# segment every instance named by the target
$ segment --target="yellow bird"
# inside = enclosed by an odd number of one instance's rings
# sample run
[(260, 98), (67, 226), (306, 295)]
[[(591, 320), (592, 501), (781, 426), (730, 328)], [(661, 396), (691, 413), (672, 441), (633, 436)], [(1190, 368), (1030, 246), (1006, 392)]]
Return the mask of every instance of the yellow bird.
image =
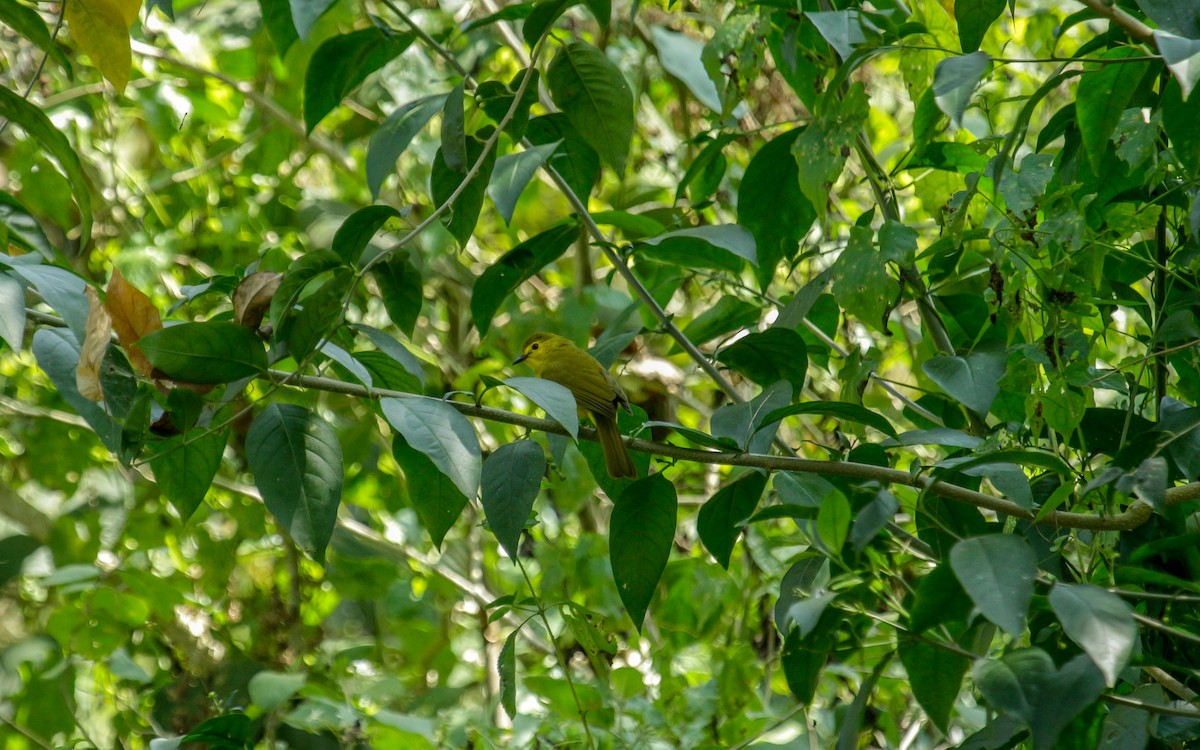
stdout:
[(528, 338), (523, 346), (522, 353), (512, 364), (526, 362), (531, 366), (537, 376), (563, 385), (575, 396), (579, 416), (589, 416), (596, 427), (609, 474), (615, 478), (636, 478), (636, 470), (628, 450), (621, 437), (616, 420), (618, 406), (631, 412), (628, 398), (615, 379), (597, 360), (564, 337), (548, 333), (536, 333)]

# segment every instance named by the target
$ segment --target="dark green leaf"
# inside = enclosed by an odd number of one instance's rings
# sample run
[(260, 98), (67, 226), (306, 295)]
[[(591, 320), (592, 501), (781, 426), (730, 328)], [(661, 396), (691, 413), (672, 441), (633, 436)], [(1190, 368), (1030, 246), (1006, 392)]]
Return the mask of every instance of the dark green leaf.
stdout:
[(703, 505), (697, 516), (697, 530), (704, 545), (722, 567), (728, 569), (733, 546), (741, 531), (741, 526), (756, 508), (767, 482), (767, 474), (752, 470), (720, 490)]
[(1081, 711), (1096, 700), (1105, 687), (1103, 677), (1086, 655), (1077, 655), (1057, 671), (1051, 658), (1041, 649), (1030, 648), (1011, 652), (999, 659), (977, 661), (973, 673), (974, 681), (989, 704), (1003, 712), (1021, 719), (1033, 728), (1034, 750), (1052, 750), (1063, 728)]
[(289, 404), (271, 404), (258, 415), (246, 436), (245, 446), (247, 462), (266, 506), (281, 528), (298, 545), (320, 562), (324, 561), (325, 551), (336, 523), (343, 482), (342, 450), (332, 427), (318, 415), (298, 406)]
[(413, 139), (425, 126), (434, 114), (442, 108), (447, 95), (435, 95), (416, 100), (400, 107), (391, 113), (380, 127), (370, 137), (366, 159), (366, 178), (373, 197), (377, 199), (384, 180), (392, 171), (398, 158), (407, 148)]
[(284, 57), (290, 48), (299, 38), (295, 25), (292, 19), (290, 3), (286, 0), (258, 0), (264, 25), (273, 44), (280, 58)]
[(230, 433), (227, 429), (219, 431), (193, 430), (153, 444), (154, 453), (149, 460), (159, 489), (170, 502), (183, 521), (187, 521), (203, 501), (220, 466), (222, 455)]
[(394, 325), (407, 336), (411, 337), (421, 311), (424, 300), (422, 275), (405, 253), (396, 253), (388, 260), (373, 267), (372, 274), (380, 290), (381, 300)]
[(950, 553), (950, 562), (954, 573), (981, 613), (989, 620), (1002, 628), (1015, 638), (1020, 638), (1033, 592), (1033, 582), (1036, 575), (1036, 558), (1032, 549), (1020, 537), (1004, 534), (993, 534), (965, 539), (955, 544)]
[(567, 117), (560, 112), (531, 119), (527, 127), (526, 136), (530, 142), (536, 145), (560, 143), (547, 164), (558, 173), (576, 195), (586, 202), (600, 174), (600, 160), (598, 154), (574, 128)]
[(25, 559), (42, 547), (42, 543), (32, 537), (21, 534), (16, 534), (0, 539), (0, 586), (6, 585), (21, 573)]
[(425, 398), (384, 398), (380, 402), (383, 413), (390, 425), (405, 438), (409, 446), (426, 454), (436, 467), (449, 478), (465, 497), (472, 498), (477, 494), (480, 479), (481, 451), (473, 426), (459, 411), (443, 401)]
[(430, 460), (429, 455), (410, 446), (403, 434), (397, 433), (392, 441), (392, 454), (405, 475), (409, 499), (436, 547), (440, 548), (447, 532), (459, 518), (468, 501), (452, 480)]
[(673, 231), (641, 241), (639, 245), (646, 256), (665, 262), (675, 262), (685, 266), (698, 266), (722, 268), (737, 272), (741, 270), (744, 260), (756, 266), (757, 258), (754, 237), (744, 228), (735, 224), (709, 225)]
[(36, 218), (20, 203), (8, 193), (0, 191), (0, 227), (6, 228), (8, 243), (27, 251), (37, 252), (48, 260), (53, 260), (56, 253)]
[(936, 65), (933, 85), (934, 99), (940, 110), (950, 117), (956, 127), (962, 127), (962, 118), (979, 83), (991, 68), (991, 58), (986, 52), (976, 51), (968, 54), (944, 59)]
[(404, 364), (388, 354), (380, 351), (359, 351), (352, 355), (354, 359), (367, 369), (370, 374), (372, 387), (415, 394), (423, 394), (423, 384)]
[(69, 76), (72, 72), (72, 67), (65, 53), (55, 42), (41, 16), (34, 10), (14, 0), (0, 0), (0, 21), (33, 43), (67, 71)]
[(402, 344), (384, 332), (370, 326), (359, 324), (352, 327), (365, 333), (369, 340), (383, 353), (400, 364), (424, 386), (425, 376), (419, 360)]
[[(515, 142), (523, 138), (529, 121), (530, 108), (538, 102), (538, 90), (539, 74), (537, 69), (527, 69), (518, 72), (507, 85), (497, 81), (483, 81), (473, 92), (479, 107), (498, 125), (508, 117), (504, 130)], [(519, 103), (514, 107), (517, 92), (521, 90), (523, 85), (524, 90)], [(529, 83), (524, 83), (527, 76)]]
[(989, 27), (1000, 15), (1006, 6), (1006, 0), (957, 0), (954, 6), (954, 15), (958, 27), (962, 51), (967, 54), (978, 50)]
[[(470, 166), (463, 171), (452, 170), (448, 167), (439, 149), (435, 156), (431, 176), (431, 192), (434, 203), (439, 206), (445, 204), (465, 181), (466, 186), (454, 201), (448, 213), (442, 216), (442, 222), (461, 247), (465, 246), (473, 233), (484, 203), (487, 189), (496, 159), (495, 149), (490, 149), (484, 154), (484, 143), (476, 138), (469, 138), (467, 146), (467, 162)], [(480, 159), (485, 156), (478, 172), (468, 180), (468, 172)]]
[(806, 167), (798, 172), (799, 184), (804, 196), (819, 213), (823, 213), (829, 199), (828, 190), (841, 174), (847, 154), (860, 133), (869, 112), (869, 102), (862, 83), (854, 82), (844, 96), (841, 91), (834, 90), (826, 93), (818, 110), (819, 114), (797, 138), (792, 147), (793, 159)]
[(318, 123), (369, 75), (378, 70), (405, 51), (415, 39), (412, 35), (393, 33), (377, 26), (326, 39), (315, 51), (307, 69), (304, 96), (304, 114), (307, 132), (311, 133)]
[(316, 21), (333, 6), (336, 0), (289, 0), (294, 26), (301, 40), (307, 41), (311, 30)]
[(865, 227), (851, 227), (849, 242), (833, 266), (833, 293), (845, 311), (876, 330), (886, 330), (885, 314), (899, 293), (899, 286), (887, 273), (884, 259), (874, 245), (871, 230)]
[(818, 510), (816, 526), (816, 530), (820, 541), (828, 552), (835, 557), (840, 556), (843, 547), (847, 538), (852, 517), (852, 511), (848, 501), (842, 493), (831, 493), (824, 497)]
[(760, 288), (766, 288), (780, 261), (794, 258), (800, 242), (818, 216), (812, 202), (800, 188), (800, 170), (791, 149), (804, 128), (797, 128), (774, 138), (757, 151), (746, 168), (738, 194), (738, 222), (749, 230), (755, 238), (758, 261), (757, 274)]
[(679, 425), (674, 423), (658, 421), (650, 421), (641, 425), (646, 429), (657, 427), (671, 429), (696, 444), (722, 451), (739, 451), (738, 445), (729, 438), (716, 438), (704, 432)]
[(295, 314), (291, 325), (287, 331), (287, 338), (290, 355), (298, 362), (315, 350), (322, 340), (332, 335), (331, 325), (341, 323), (341, 313), (347, 292), (352, 282), (352, 271), (348, 268), (343, 267), (336, 270), (330, 279), (315, 292), (305, 298)]
[(922, 366), (922, 371), (948, 394), (980, 416), (986, 415), (999, 392), (999, 383), (1006, 370), (1006, 356), (1003, 351), (981, 350), (966, 356), (936, 356), (926, 361)]
[(578, 3), (580, 0), (543, 0), (534, 5), (523, 26), (523, 36), (528, 46), (533, 48), (545, 33), (552, 28), (556, 21), (566, 9)]
[(521, 532), (528, 520), (546, 470), (546, 460), (542, 447), (530, 439), (504, 444), (489, 456), (482, 466), (481, 489), (482, 506), (490, 528), (502, 547), (515, 562), (518, 552)]
[(329, 250), (320, 249), (308, 252), (292, 261), (271, 300), (269, 311), (270, 318), (276, 325), (278, 330), (308, 284), (323, 274), (346, 266), (336, 254)]
[(464, 92), (464, 84), (460, 82), (447, 96), (443, 109), (441, 132), (441, 147), (444, 159), (448, 167), (453, 170), (466, 170), (470, 165), (466, 164), (467, 154), (467, 147), (465, 127)]
[(516, 704), (516, 669), (515, 646), (516, 640), (519, 630), (514, 630), (506, 639), (497, 660), (497, 668), (501, 689), (501, 704), (509, 717), (513, 719), (517, 719)]
[(536, 172), (544, 165), (554, 152), (559, 144), (553, 143), (539, 146), (534, 146), (526, 150), (498, 158), (487, 191), (506, 223), (511, 224), (517, 201)]
[(88, 303), (85, 294), (85, 282), (81, 277), (62, 268), (50, 265), (14, 264), (11, 268), (11, 274), (18, 276), (34, 287), (42, 298), (67, 324), (71, 332), (79, 342), (85, 339), (88, 313)]
[(199, 323), (186, 323), (161, 329), (142, 337), (137, 344), (156, 369), (177, 380), (201, 384), (220, 384), (254, 376), (266, 370), (267, 360), (263, 342), (250, 330), (231, 322), (214, 321)]
[(0, 338), (15, 352), (19, 352), (23, 345), (26, 318), (24, 288), (18, 280), (0, 272)]
[(505, 380), (504, 384), (513, 388), (542, 408), (550, 418), (562, 425), (573, 439), (578, 439), (579, 420), (577, 402), (570, 390), (556, 382), (539, 378), (523, 377), (513, 377)]
[(619, 68), (607, 58), (603, 52), (590, 44), (577, 40), (562, 46), (547, 69), (547, 84), (554, 100), (574, 127), (603, 160), (621, 174), (624, 170), (634, 124), (634, 105), (632, 93)]
[(881, 490), (876, 495), (874, 499), (856, 512), (850, 531), (849, 539), (856, 552), (861, 552), (893, 518), (899, 509), (899, 502), (893, 494), (886, 490)]
[(620, 597), (636, 627), (641, 631), (647, 609), (667, 563), (674, 540), (678, 502), (674, 485), (661, 474), (654, 474), (628, 485), (615, 502), (610, 521), (609, 541), (611, 566)]
[(887, 419), (880, 414), (873, 412), (858, 404), (838, 402), (808, 402), (787, 406), (769, 413), (763, 418), (762, 425), (768, 425), (794, 415), (813, 414), (864, 424), (894, 438), (897, 436), (895, 429)]
[(1179, 82), (1173, 79), (1165, 87), (1161, 112), (1163, 128), (1170, 140), (1175, 154), (1189, 174), (1193, 176), (1200, 173), (1200, 96), (1191, 96), (1184, 102)]
[(724, 406), (715, 412), (710, 420), (713, 437), (733, 439), (743, 450), (757, 453), (766, 451), (774, 438), (776, 428), (762, 429), (766, 415), (777, 409), (784, 407), (791, 401), (792, 387), (785, 381), (779, 381), (764, 389), (762, 393), (749, 402)]
[(81, 344), (68, 330), (40, 328), (34, 333), (32, 350), (40, 368), (48, 375), (59, 395), (84, 418), (106, 447), (115, 454), (120, 452), (121, 428), (100, 405), (85, 398), (79, 393), (76, 384), (76, 369), (80, 360)]
[(807, 349), (804, 339), (793, 330), (775, 327), (745, 336), (719, 352), (719, 361), (763, 386), (781, 380), (789, 382), (796, 393), (803, 389), (808, 365)]
[(1049, 597), (1050, 605), (1063, 627), (1063, 631), (1088, 654), (1104, 676), (1108, 687), (1114, 686), (1119, 674), (1129, 662), (1137, 637), (1137, 626), (1131, 608), (1118, 596), (1096, 586), (1058, 583), (1051, 590)]
[(940, 564), (918, 581), (913, 603), (909, 610), (909, 626), (912, 632), (919, 633), (942, 624), (958, 622), (965, 622), (971, 610), (971, 601), (954, 574), (950, 565)]
[(1189, 97), (1200, 77), (1200, 39), (1191, 39), (1177, 36), (1156, 28), (1154, 36), (1159, 51), (1168, 67), (1180, 85), (1185, 97)]
[[(1103, 158), (1113, 149), (1110, 139), (1125, 109), (1129, 107), (1133, 95), (1150, 69), (1149, 62), (1130, 62), (1105, 64), (1084, 72), (1078, 84), (1076, 102), (1076, 117), (1084, 147), (1094, 170), (1100, 171)], [(1141, 51), (1133, 47), (1117, 47), (1103, 53), (1100, 57), (1105, 60), (1118, 61), (1142, 55)]]
[(492, 318), (507, 296), (549, 263), (559, 258), (578, 237), (578, 227), (572, 223), (565, 223), (553, 227), (519, 244), (486, 269), (475, 282), (471, 297), (472, 318), (482, 334), (486, 334), (491, 325)]
[(900, 659), (908, 675), (913, 695), (929, 717), (942, 732), (948, 732), (950, 715), (961, 688), (963, 677), (972, 662), (962, 656), (931, 644), (901, 638), (898, 648)]
[(331, 249), (345, 264), (357, 265), (364, 249), (389, 218), (400, 218), (400, 213), (392, 207), (383, 205), (373, 205), (357, 210), (344, 220), (335, 234)]
[(701, 345), (713, 339), (755, 324), (762, 315), (762, 310), (759, 306), (732, 296), (722, 296), (715, 304), (706, 309), (686, 326), (683, 332), (685, 337), (694, 344)]

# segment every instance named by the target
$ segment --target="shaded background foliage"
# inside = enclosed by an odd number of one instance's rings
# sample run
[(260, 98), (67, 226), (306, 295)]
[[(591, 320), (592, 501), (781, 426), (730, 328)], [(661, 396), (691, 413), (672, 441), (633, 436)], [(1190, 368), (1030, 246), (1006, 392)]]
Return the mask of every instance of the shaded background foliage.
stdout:
[[(393, 2), (73, 0), (64, 7), (0, 0), (0, 117), (0, 373), (0, 583), (0, 731), (7, 747), (118, 746), (458, 747), (587, 745), (597, 747), (1180, 747), (1200, 735), (1196, 685), (1198, 351), (1195, 200), (1200, 159), (1200, 21), (1186, 3), (1014, 2), (635, 4), (540, 2), (406, 7)], [(508, 366), (526, 335), (542, 328), (564, 333), (616, 368), (638, 409), (621, 426), (641, 438), (637, 482), (608, 479), (596, 444), (580, 439), (569, 396)]]

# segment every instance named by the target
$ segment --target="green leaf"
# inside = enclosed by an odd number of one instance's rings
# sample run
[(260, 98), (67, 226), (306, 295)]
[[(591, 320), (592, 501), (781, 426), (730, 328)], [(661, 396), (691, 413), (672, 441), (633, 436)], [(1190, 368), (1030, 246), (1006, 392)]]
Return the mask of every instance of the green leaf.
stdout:
[(314, 52), (306, 72), (304, 94), (304, 117), (308, 133), (352, 91), (370, 75), (404, 52), (415, 39), (412, 35), (394, 33), (378, 26), (363, 29), (326, 39)]
[(522, 33), (527, 45), (534, 48), (543, 35), (552, 28), (556, 21), (566, 9), (578, 4), (579, 0), (544, 0), (534, 5), (523, 26)]
[(1200, 173), (1200, 97), (1190, 97), (1186, 102), (1182, 98), (1182, 92), (1178, 80), (1172, 80), (1165, 87), (1161, 112), (1163, 129), (1169, 138), (1175, 154), (1190, 176)]
[(496, 153), (494, 148), (488, 150), (477, 173), (467, 181), (468, 172), (484, 154), (485, 142), (469, 137), (467, 147), (467, 162), (470, 166), (463, 170), (453, 170), (448, 167), (439, 149), (435, 156), (431, 174), (431, 193), (434, 203), (439, 206), (445, 204), (466, 180), (466, 186), (453, 202), (448, 213), (442, 215), (442, 222), (461, 247), (465, 247), (473, 232), (484, 204), (486, 192), (495, 162)]
[(610, 521), (609, 542), (611, 567), (620, 597), (634, 624), (641, 631), (647, 609), (667, 563), (674, 540), (678, 502), (674, 485), (661, 474), (654, 474), (628, 485), (615, 502)]
[(877, 492), (875, 497), (855, 514), (849, 536), (849, 540), (856, 552), (861, 552), (893, 518), (899, 509), (899, 501), (893, 494), (885, 489)]
[(634, 127), (634, 103), (632, 93), (619, 68), (599, 49), (585, 42), (576, 40), (563, 45), (547, 69), (546, 82), (555, 103), (569, 119), (574, 128), (602, 159), (619, 173), (623, 174)]
[(405, 253), (397, 253), (388, 260), (374, 266), (371, 272), (380, 290), (380, 298), (393, 324), (405, 335), (411, 337), (420, 314), (424, 300), (423, 291), (423, 277), (410, 258)]
[(481, 496), (483, 510), (489, 526), (496, 539), (514, 562), (517, 557), (521, 533), (528, 520), (546, 470), (546, 460), (542, 447), (530, 439), (502, 445), (483, 462)]
[(656, 26), (651, 29), (651, 36), (659, 62), (666, 71), (685, 85), (699, 102), (715, 113), (722, 113), (722, 102), (716, 86), (705, 69), (702, 62), (703, 43), (682, 33), (669, 30), (663, 26)]
[(13, 579), (20, 575), (26, 558), (27, 558), (43, 546), (41, 542), (34, 538), (23, 534), (8, 535), (0, 540), (0, 586), (6, 585)]
[(466, 164), (467, 154), (467, 147), (465, 127), (464, 90), (464, 83), (460, 82), (447, 96), (443, 109), (441, 133), (441, 147), (444, 159), (451, 170), (464, 170), (470, 167)]
[(552, 143), (539, 146), (534, 146), (526, 150), (501, 157), (497, 159), (487, 191), (507, 225), (511, 223), (518, 199), (536, 172), (543, 166), (556, 150), (558, 143)]
[(671, 429), (696, 444), (722, 451), (739, 451), (738, 445), (729, 438), (716, 438), (699, 430), (691, 429), (675, 423), (660, 421), (648, 421), (641, 426), (645, 429), (656, 427)]
[(1020, 537), (1004, 534), (995, 534), (965, 539), (955, 544), (950, 553), (950, 562), (954, 573), (981, 613), (1015, 638), (1020, 638), (1033, 592), (1033, 583), (1036, 576), (1036, 558), (1031, 548)]
[(292, 261), (271, 300), (269, 311), (270, 318), (276, 325), (278, 334), (282, 328), (282, 324), (285, 318), (292, 309), (309, 283), (328, 272), (347, 267), (337, 255), (329, 250), (320, 249), (306, 253)]
[(400, 361), (388, 354), (380, 351), (357, 351), (351, 356), (368, 371), (371, 382), (370, 387), (420, 395), (424, 390), (421, 381)]
[(55, 42), (41, 16), (34, 10), (14, 0), (0, 0), (0, 21), (34, 44), (68, 72), (70, 76), (72, 72), (72, 67), (65, 53)]
[(978, 50), (989, 27), (1000, 15), (1006, 7), (1007, 0), (956, 0), (953, 8), (961, 42), (961, 48), (964, 53), (971, 53)]
[(249, 717), (241, 713), (232, 713), (205, 720), (181, 739), (185, 742), (195, 742), (208, 744), (209, 750), (242, 750), (247, 746), (251, 723)]
[(963, 116), (979, 83), (991, 68), (991, 56), (984, 52), (977, 51), (943, 60), (936, 65), (933, 86), (934, 99), (939, 109), (950, 117), (955, 126), (961, 129)]
[(1004, 352), (996, 350), (981, 350), (966, 356), (936, 356), (922, 364), (922, 371), (949, 395), (980, 416), (986, 415), (999, 392), (999, 383), (1006, 371), (1007, 360)]
[[(802, 634), (804, 634), (803, 624), (793, 619), (792, 613), (799, 614), (799, 610), (794, 609), (795, 605), (824, 593), (830, 581), (830, 563), (829, 558), (814, 551), (804, 553), (785, 573), (780, 584), (780, 592), (774, 610), (775, 624), (781, 633), (786, 634), (795, 626), (801, 627)], [(832, 601), (832, 597), (825, 597), (825, 602)], [(815, 621), (810, 624), (815, 625)]]
[(600, 174), (600, 159), (598, 154), (574, 128), (567, 117), (560, 112), (531, 119), (526, 130), (526, 138), (534, 145), (559, 144), (547, 164), (558, 173), (576, 195), (586, 202)]
[(289, 0), (294, 27), (302, 41), (307, 41), (312, 28), (318, 19), (332, 7), (336, 0)]
[(805, 17), (810, 21), (843, 61), (848, 60), (855, 51), (855, 47), (867, 41), (863, 31), (860, 12), (856, 10), (837, 10), (835, 11), (811, 11), (805, 13)]
[(977, 661), (972, 675), (979, 690), (992, 706), (1029, 724), (1033, 730), (1034, 750), (1053, 750), (1063, 728), (1081, 711), (1096, 700), (1104, 689), (1104, 678), (1086, 655), (1078, 655), (1056, 670), (1052, 659), (1041, 649), (1029, 648), (1011, 652), (998, 659)]
[(781, 380), (789, 382), (797, 393), (804, 387), (808, 362), (807, 349), (804, 339), (794, 330), (775, 327), (762, 332), (749, 334), (719, 352), (718, 360), (757, 383), (765, 385)]
[(711, 497), (701, 508), (697, 517), (697, 530), (704, 545), (722, 567), (728, 569), (733, 546), (741, 531), (741, 525), (754, 513), (767, 482), (767, 474), (756, 471), (751, 471), (727, 485)]
[(102, 406), (83, 397), (76, 387), (76, 369), (80, 359), (81, 343), (68, 330), (40, 328), (34, 333), (32, 350), (40, 368), (48, 375), (59, 395), (79, 414), (84, 418), (106, 447), (114, 454), (119, 453), (121, 445), (121, 428), (105, 410)]
[(544, 266), (558, 259), (578, 237), (578, 228), (574, 223), (568, 222), (553, 227), (519, 244), (485, 269), (476, 281), (471, 294), (471, 309), (473, 321), (483, 335), (490, 329), (492, 319), (504, 300), (524, 282), (540, 271)]
[(1104, 676), (1107, 685), (1113, 688), (1119, 674), (1129, 662), (1137, 637), (1137, 626), (1131, 608), (1118, 596), (1091, 584), (1077, 585), (1058, 583), (1050, 590), (1049, 601), (1052, 609), (1062, 625), (1065, 633), (1088, 654)]
[(711, 431), (714, 437), (732, 439), (744, 452), (763, 453), (768, 451), (777, 429), (769, 426), (763, 430), (766, 415), (790, 403), (792, 394), (791, 385), (785, 381), (779, 381), (766, 388), (750, 402), (726, 405), (714, 412), (710, 420)]
[[(1110, 139), (1120, 120), (1122, 113), (1129, 107), (1133, 96), (1150, 69), (1149, 63), (1129, 61), (1102, 65), (1084, 72), (1077, 87), (1076, 104), (1076, 116), (1084, 148), (1095, 171), (1099, 174), (1103, 157), (1113, 149)], [(1104, 52), (1099, 58), (1111, 61), (1121, 61), (1142, 55), (1142, 51), (1133, 47), (1118, 47)]]
[(50, 265), (15, 264), (11, 266), (10, 273), (20, 277), (35, 288), (42, 298), (67, 324), (71, 332), (79, 342), (85, 339), (88, 314), (88, 305), (85, 293), (85, 282), (81, 277), (62, 268)]
[(897, 436), (895, 429), (887, 419), (880, 414), (873, 412), (858, 404), (838, 402), (807, 402), (787, 406), (769, 413), (763, 418), (762, 425), (765, 426), (791, 416), (806, 414), (814, 414), (864, 424), (894, 438)]
[(251, 330), (231, 322), (212, 321), (183, 324), (167, 327), (144, 336), (136, 343), (156, 369), (175, 379), (196, 384), (220, 384), (254, 376), (267, 370), (267, 358), (263, 343)]
[[(524, 136), (529, 120), (530, 108), (538, 102), (539, 74), (536, 68), (518, 71), (507, 85), (496, 80), (484, 81), (477, 86), (473, 93), (478, 106), (499, 126), (511, 110), (512, 114), (504, 126), (504, 130), (514, 142), (521, 140)], [(529, 79), (525, 86), (519, 103), (514, 107), (516, 96), (528, 75)]]
[(517, 718), (516, 705), (516, 670), (515, 647), (516, 640), (519, 630), (514, 630), (506, 639), (497, 659), (497, 672), (499, 677), (501, 689), (501, 704), (509, 717), (513, 719)]
[(371, 205), (358, 210), (345, 219), (339, 227), (333, 239), (331, 249), (345, 264), (357, 266), (363, 251), (374, 236), (390, 218), (400, 218), (401, 214), (391, 206), (381, 205)]
[(816, 526), (819, 539), (832, 556), (839, 556), (847, 538), (852, 517), (852, 512), (849, 504), (843, 493), (832, 493), (825, 496), (818, 511)]
[[(374, 384), (370, 369), (346, 350), (329, 341), (325, 341), (319, 348), (321, 354), (335, 362), (347, 371), (351, 376), (370, 390)], [(377, 352), (368, 352), (368, 354), (380, 354)]]
[(334, 430), (323, 418), (305, 408), (289, 404), (271, 404), (257, 416), (246, 436), (245, 446), (247, 462), (266, 506), (280, 527), (298, 545), (320, 563), (324, 562), (325, 550), (332, 536), (342, 492), (343, 476), (342, 451)]
[(901, 639), (898, 645), (899, 656), (908, 676), (913, 696), (936, 726), (944, 733), (948, 732), (950, 715), (960, 691), (963, 678), (971, 664), (970, 660), (935, 645), (908, 639)]
[(1200, 39), (1200, 18), (1193, 3), (1188, 0), (1137, 0), (1137, 5), (1158, 27), (1191, 39)]
[(467, 498), (456, 486), (449, 476), (437, 467), (427, 454), (410, 446), (403, 434), (395, 434), (392, 446), (392, 454), (405, 475), (409, 499), (436, 547), (440, 549), (446, 534), (458, 519), (468, 502)]
[(24, 250), (39, 253), (47, 260), (54, 260), (56, 252), (36, 218), (20, 203), (8, 193), (0, 191), (0, 229), (6, 229), (8, 243)]
[(756, 266), (757, 258), (754, 237), (744, 228), (735, 224), (711, 225), (673, 231), (639, 242), (640, 248), (655, 248), (643, 251), (646, 256), (664, 262), (674, 262), (681, 265), (723, 268), (736, 272), (740, 271), (745, 260)]
[(883, 257), (874, 246), (872, 232), (868, 227), (851, 227), (848, 244), (833, 265), (833, 293), (846, 312), (856, 317), (865, 324), (882, 331), (886, 330), (886, 314), (899, 294), (899, 284), (888, 275)]
[(762, 310), (759, 306), (732, 296), (722, 296), (716, 303), (702, 312), (684, 328), (683, 334), (688, 340), (697, 345), (704, 344), (713, 339), (755, 324), (762, 315)]
[(16, 279), (0, 272), (0, 338), (15, 352), (20, 352), (23, 345), (26, 316), (24, 304), (24, 287)]
[(307, 676), (304, 672), (294, 673), (285, 673), (266, 670), (255, 673), (249, 681), (247, 689), (251, 700), (255, 705), (266, 711), (271, 711), (282, 706), (292, 698), (297, 692), (307, 684)]
[(860, 82), (854, 82), (844, 96), (837, 90), (825, 93), (817, 116), (793, 143), (792, 153), (797, 164), (804, 165), (804, 169), (798, 170), (799, 184), (804, 196), (819, 213), (823, 213), (829, 200), (829, 189), (841, 174), (847, 154), (859, 135), (869, 113), (869, 103), (865, 89)]
[(408, 445), (426, 454), (436, 467), (449, 478), (466, 498), (476, 497), (479, 486), (481, 466), (481, 451), (473, 426), (459, 411), (443, 401), (425, 398), (384, 398), (379, 402), (385, 417), (391, 426), (404, 437)]
[(381, 330), (362, 324), (355, 324), (353, 328), (364, 333), (372, 343), (383, 353), (400, 364), (424, 386), (425, 381), (425, 375), (419, 360), (402, 344)]
[[(92, 215), (90, 188), (84, 175), (80, 159), (61, 129), (54, 125), (41, 109), (23, 99), (4, 86), (0, 86), (0, 116), (19, 126), (30, 136), (37, 140), (54, 160), (59, 170), (66, 178), (71, 187), (72, 197), (79, 209), (81, 242), (84, 247), (89, 246), (91, 239)], [(125, 39), (128, 45), (127, 33)]]
[(912, 605), (909, 609), (909, 626), (912, 632), (920, 633), (940, 625), (958, 622), (964, 624), (971, 610), (971, 602), (949, 565), (940, 564), (929, 573), (921, 578), (917, 584)]
[(286, 337), (289, 348), (288, 352), (298, 363), (315, 350), (323, 339), (330, 337), (333, 333), (332, 324), (341, 325), (341, 313), (348, 289), (352, 283), (352, 271), (345, 266), (335, 270), (332, 276), (315, 292), (304, 299), (286, 331)]
[(570, 390), (556, 382), (534, 377), (513, 377), (505, 380), (504, 384), (513, 388), (542, 408), (550, 418), (562, 425), (574, 440), (578, 439), (579, 418), (577, 402)]
[(366, 159), (366, 179), (373, 198), (377, 199), (384, 180), (392, 171), (398, 158), (407, 148), (413, 139), (425, 126), (435, 113), (442, 108), (446, 98), (445, 94), (430, 96), (415, 100), (394, 110), (372, 135), (369, 140)]
[(280, 59), (284, 58), (289, 49), (299, 38), (295, 25), (292, 19), (291, 6), (288, 0), (258, 0), (264, 25)]
[(803, 130), (802, 126), (776, 137), (757, 151), (746, 168), (738, 194), (738, 222), (754, 235), (758, 260), (757, 274), (760, 288), (766, 288), (780, 261), (794, 259), (800, 241), (809, 230), (818, 215), (812, 202), (800, 188), (800, 169), (791, 149)]
[(220, 466), (223, 453), (230, 433), (228, 429), (215, 432), (204, 430), (192, 430), (185, 434), (171, 437), (154, 444), (155, 453), (149, 460), (157, 484), (161, 492), (171, 503), (183, 521), (188, 521), (203, 501)]
[(1184, 101), (1188, 98), (1200, 77), (1200, 39), (1190, 39), (1174, 35), (1157, 28), (1153, 33), (1159, 51), (1168, 67), (1181, 86)]

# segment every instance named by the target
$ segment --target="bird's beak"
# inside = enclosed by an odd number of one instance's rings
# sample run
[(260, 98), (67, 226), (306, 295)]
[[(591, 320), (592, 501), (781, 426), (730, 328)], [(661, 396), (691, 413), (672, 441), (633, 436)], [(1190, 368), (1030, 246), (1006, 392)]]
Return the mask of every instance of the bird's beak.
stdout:
[(513, 361), (513, 365), (521, 363), (527, 359), (528, 354), (523, 354)]

